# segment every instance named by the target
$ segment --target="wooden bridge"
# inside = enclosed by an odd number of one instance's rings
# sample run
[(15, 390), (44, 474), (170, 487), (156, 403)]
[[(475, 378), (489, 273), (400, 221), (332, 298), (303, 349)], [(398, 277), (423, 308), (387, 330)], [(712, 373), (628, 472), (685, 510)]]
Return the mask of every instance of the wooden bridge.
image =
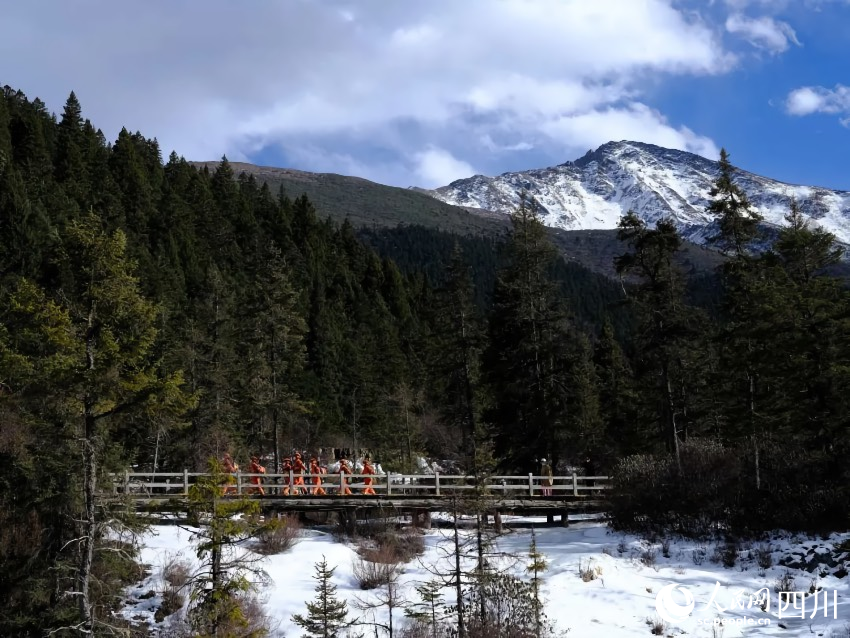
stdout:
[[(530, 515), (546, 515), (551, 522), (558, 513), (564, 526), (569, 513), (603, 512), (605, 508), (605, 491), (611, 487), (608, 476), (586, 476), (575, 474), (552, 477), (552, 486), (548, 485), (547, 476), (529, 474), (490, 476), (479, 485), (474, 476), (443, 474), (391, 474), (379, 475), (349, 474), (255, 474), (239, 472), (229, 475), (225, 498), (247, 498), (259, 500), (264, 511), (277, 512), (335, 511), (355, 519), (360, 511), (386, 511), (409, 512), (415, 516), (430, 512), (449, 511), (456, 506), (461, 510), (468, 509), (470, 500), (479, 500), (486, 510), (496, 515), (507, 513)], [(180, 472), (138, 473), (111, 474), (111, 491), (113, 495), (128, 497), (141, 509), (154, 510), (185, 504), (191, 487), (198, 478), (211, 475), (184, 470)], [(363, 494), (367, 478), (372, 480), (371, 488), (376, 494)], [(338, 494), (343, 483), (351, 490), (352, 494)], [(313, 494), (317, 487), (324, 488), (326, 495)], [(295, 485), (297, 477), (303, 479), (304, 484)], [(322, 482), (318, 485), (311, 483), (316, 477)], [(252, 481), (260, 478), (260, 487)]]

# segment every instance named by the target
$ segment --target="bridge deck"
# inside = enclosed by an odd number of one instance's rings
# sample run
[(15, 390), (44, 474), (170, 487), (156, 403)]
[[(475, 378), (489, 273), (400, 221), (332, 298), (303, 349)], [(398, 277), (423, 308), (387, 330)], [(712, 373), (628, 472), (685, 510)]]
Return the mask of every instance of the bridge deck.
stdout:
[[(405, 495), (388, 497), (356, 495), (351, 496), (291, 497), (271, 495), (249, 497), (259, 502), (262, 508), (274, 511), (336, 511), (366, 509), (448, 511), (452, 510), (453, 502), (451, 498)], [(604, 500), (595, 498), (532, 497), (534, 498), (491, 498), (480, 502), (486, 510), (508, 512), (514, 511), (571, 512), (598, 509), (603, 506)], [(150, 508), (186, 505), (186, 497), (179, 495), (163, 495), (132, 496), (131, 500), (139, 506)], [(458, 499), (458, 505), (462, 508), (469, 503), (463, 499)]]
[[(280, 493), (285, 484), (293, 484), (294, 476), (278, 474), (265, 475), (238, 473), (231, 476), (228, 486), (230, 493), (221, 498), (248, 498), (259, 501), (264, 510), (282, 512), (384, 510), (450, 511), (455, 498), (461, 508), (466, 509), (473, 498), (484, 498), (484, 508), (494, 512), (553, 513), (577, 512), (603, 509), (605, 491), (609, 488), (608, 477), (562, 476), (551, 477), (552, 485), (547, 484), (550, 477), (529, 475), (490, 477), (484, 486), (476, 486), (474, 477), (458, 475), (411, 475), (371, 476), (374, 495), (358, 494), (365, 486), (364, 475), (303, 475), (306, 484), (299, 489), (306, 491), (313, 489), (310, 479), (317, 476), (329, 494), (320, 496), (307, 493), (284, 495)], [(112, 476), (112, 497), (128, 498), (141, 509), (179, 509), (185, 507), (192, 484), (204, 474), (185, 471), (181, 473), (128, 473)], [(336, 494), (342, 481), (355, 492), (350, 495)], [(265, 494), (258, 493), (254, 479), (260, 479)], [(487, 495), (476, 497), (477, 491), (483, 489)]]

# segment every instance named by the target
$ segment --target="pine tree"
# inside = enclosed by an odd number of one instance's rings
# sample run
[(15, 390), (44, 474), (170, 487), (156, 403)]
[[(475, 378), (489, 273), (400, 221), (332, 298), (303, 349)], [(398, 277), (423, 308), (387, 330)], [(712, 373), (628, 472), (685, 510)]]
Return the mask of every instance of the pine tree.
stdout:
[(430, 630), (431, 638), (437, 638), (441, 624), (446, 615), (446, 611), (442, 593), (443, 585), (439, 580), (429, 580), (429, 581), (415, 585), (415, 589), (420, 598), (421, 602), (412, 604), (405, 612), (406, 617), (425, 624)]
[(443, 420), (455, 431), (460, 433), (462, 452), (471, 471), (475, 472), (476, 444), (479, 433), (482, 393), (480, 379), (481, 373), (480, 369), (484, 338), (481, 320), (473, 303), (472, 283), (468, 266), (457, 243), (446, 271), (446, 284), (437, 294), (434, 334), (430, 343), (433, 374), (436, 381), (436, 392), (441, 399)]
[(535, 465), (534, 459), (542, 457), (552, 458), (556, 464), (564, 450), (557, 447), (558, 441), (567, 439), (560, 431), (565, 426), (569, 388), (568, 351), (571, 339), (566, 314), (548, 272), (555, 259), (555, 251), (538, 216), (536, 203), (523, 198), (517, 210), (511, 215), (512, 231), (508, 245), (509, 265), (499, 273), (489, 327), (489, 346), (485, 356), (486, 376), (494, 401), (488, 419), (496, 429), (498, 457), (507, 459), (514, 468), (529, 468)]
[(751, 244), (759, 235), (759, 224), (762, 218), (752, 207), (745, 192), (734, 181), (733, 168), (728, 159), (728, 155), (723, 148), (720, 159), (720, 172), (710, 193), (712, 199), (706, 210), (716, 218), (719, 231), (710, 240), (732, 257), (720, 267), (725, 293), (724, 311), (729, 319), (716, 335), (723, 356), (723, 384), (730, 399), (730, 416), (736, 422), (747, 423), (753, 451), (753, 461), (756, 489), (760, 488), (759, 414), (763, 412), (760, 390), (762, 383), (758, 368), (759, 351), (767, 344), (760, 344), (756, 334), (758, 319), (753, 316), (759, 292), (759, 261), (751, 255)]
[(644, 433), (640, 430), (637, 416), (638, 410), (638, 394), (632, 367), (614, 333), (613, 327), (610, 321), (605, 321), (599, 340), (595, 347), (594, 357), (599, 385), (599, 404), (607, 438), (604, 444), (603, 455), (613, 461), (625, 455), (644, 449), (643, 441)]
[(305, 630), (304, 638), (339, 638), (342, 630), (353, 624), (348, 619), (348, 612), (347, 603), (336, 598), (336, 587), (331, 581), (336, 568), (328, 568), (325, 556), (315, 566), (314, 580), (318, 583), (315, 589), (316, 596), (313, 602), (305, 602), (308, 613), (306, 617), (299, 614), (292, 617), (293, 622)]
[(73, 279), (64, 291), (75, 338), (83, 354), (78, 375), (64, 391), (69, 407), (74, 406), (80, 411), (79, 431), (83, 449), (82, 486), (84, 505), (76, 591), (82, 628), (87, 631), (93, 630), (94, 619), (89, 590), (94, 549), (100, 535), (97, 513), (97, 479), (103, 440), (111, 442), (117, 426), (116, 417), (133, 411), (144, 414), (168, 413), (179, 414), (190, 405), (182, 389), (182, 375), (178, 373), (162, 377), (150, 356), (157, 337), (155, 306), (140, 294), (132, 263), (126, 256), (126, 238), (120, 230), (110, 235), (103, 232), (99, 220), (90, 215), (69, 225), (66, 259)]
[(535, 532), (532, 527), (531, 539), (528, 556), (530, 561), (526, 568), (527, 573), (531, 574), (531, 580), (532, 602), (534, 621), (534, 634), (535, 638), (542, 638), (545, 634), (545, 624), (546, 620), (543, 611), (544, 606), (540, 589), (541, 573), (545, 572), (548, 568), (544, 555), (538, 551)]
[(631, 298), (640, 319), (639, 343), (649, 377), (646, 381), (653, 390), (652, 402), (656, 406), (653, 417), (659, 429), (659, 433), (681, 469), (679, 447), (681, 435), (684, 431), (682, 420), (683, 406), (677, 399), (677, 389), (687, 383), (685, 363), (696, 320), (693, 310), (684, 301), (682, 277), (673, 259), (680, 248), (681, 239), (672, 220), (661, 219), (653, 230), (649, 227), (631, 210), (619, 223), (618, 238), (629, 246), (630, 251), (614, 259), (618, 274), (634, 276), (636, 283)]
[(792, 415), (788, 422), (793, 424), (789, 436), (804, 434), (806, 448), (825, 449), (841, 438), (840, 395), (849, 389), (850, 340), (846, 335), (846, 319), (850, 297), (841, 282), (828, 274), (828, 269), (840, 262), (844, 250), (836, 245), (834, 236), (820, 228), (812, 228), (802, 215), (796, 202), (793, 202), (768, 259), (775, 258), (782, 277), (779, 284), (783, 308), (773, 316), (780, 329), (774, 333), (774, 347), (781, 346), (786, 354), (784, 362), (774, 362), (774, 369), (782, 375), (787, 412)]
[(258, 500), (224, 498), (228, 477), (218, 460), (214, 458), (209, 461), (207, 474), (199, 477), (189, 490), (189, 521), (198, 529), (192, 535), (201, 570), (192, 578), (189, 619), (193, 628), (201, 638), (236, 635), (248, 638), (264, 638), (268, 633), (265, 627), (245, 615), (244, 601), (256, 588), (255, 583), (268, 579), (260, 564), (262, 559), (244, 549), (243, 543), (278, 523), (275, 519), (268, 523), (259, 522), (260, 509)]
[(709, 194), (713, 198), (706, 210), (715, 216), (718, 224), (718, 233), (710, 239), (727, 253), (739, 258), (747, 254), (750, 243), (758, 237), (759, 225), (763, 218), (752, 207), (745, 192), (734, 181), (734, 169), (729, 161), (728, 153), (722, 148), (719, 163), (719, 173)]

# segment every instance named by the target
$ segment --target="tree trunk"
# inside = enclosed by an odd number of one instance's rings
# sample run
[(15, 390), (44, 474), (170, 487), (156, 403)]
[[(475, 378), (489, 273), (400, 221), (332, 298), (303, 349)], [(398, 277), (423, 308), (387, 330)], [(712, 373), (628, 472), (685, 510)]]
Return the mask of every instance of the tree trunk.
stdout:
[(79, 613), (82, 623), (81, 634), (91, 635), (93, 628), (92, 608), (89, 593), (89, 587), (92, 567), (96, 528), (95, 504), (96, 482), (96, 456), (94, 446), (94, 431), (95, 423), (92, 411), (94, 406), (87, 397), (85, 404), (85, 437), (83, 443), (84, 497), (85, 514), (83, 520), (84, 524), (80, 562), (78, 572)]
[(279, 427), (277, 396), (277, 385), (275, 339), (275, 334), (272, 330), (271, 341), (270, 356), (272, 391), (272, 409), (271, 413), (272, 423), (274, 467), (274, 473), (278, 473), (281, 467), (280, 462)]
[[(82, 543), (78, 571), (78, 610), (82, 624), (80, 634), (91, 635), (93, 631), (93, 619), (89, 591), (96, 531), (95, 497), (96, 491), (96, 463), (95, 434), (96, 424), (94, 411), (95, 407), (95, 398), (87, 392), (84, 398), (83, 474), (84, 508)], [(93, 371), (95, 367), (94, 338), (93, 330), (94, 316), (94, 306), (89, 311), (85, 340), (86, 346), (86, 371)]]
[(755, 400), (755, 379), (752, 373), (748, 371), (749, 383), (749, 416), (750, 420), (752, 441), (754, 454), (754, 465), (756, 489), (760, 490), (761, 481), (760, 480), (760, 454), (756, 429)]
[(464, 620), (462, 579), (460, 549), (458, 525), (458, 519), (457, 502), (453, 503), (453, 532), (455, 556), (455, 583), (457, 602), (458, 638), (466, 638), (466, 632)]
[(666, 363), (663, 368), (663, 376), (665, 392), (665, 399), (669, 436), (671, 436), (671, 442), (672, 450), (676, 459), (678, 474), (682, 476), (682, 469), (679, 443), (675, 413), (675, 406), (668, 365)]
[(479, 594), (479, 620), (482, 627), (486, 626), (486, 603), (484, 595), (485, 577), (484, 552), (484, 547), (482, 527), (482, 518), (479, 513), (476, 517), (476, 537), (477, 563), (477, 575)]

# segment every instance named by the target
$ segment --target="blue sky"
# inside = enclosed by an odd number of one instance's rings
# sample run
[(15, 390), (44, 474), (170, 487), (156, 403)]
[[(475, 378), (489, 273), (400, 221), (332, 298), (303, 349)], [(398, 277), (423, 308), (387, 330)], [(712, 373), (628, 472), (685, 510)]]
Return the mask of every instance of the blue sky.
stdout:
[(5, 3), (0, 8), (0, 81), (41, 99), (58, 112), (71, 89), (77, 92), (86, 114), (112, 140), (122, 125), (159, 139), (166, 154), (173, 149), (189, 159), (229, 159), (358, 176), (389, 184), (434, 187), (475, 173), (492, 174), (562, 163), (610, 140), (631, 139), (687, 150), (712, 157), (725, 145), (737, 166), (783, 181), (850, 189), (850, 0), (288, 0), (236, 3), (225, 0), (118, 3), (104, 0)]

